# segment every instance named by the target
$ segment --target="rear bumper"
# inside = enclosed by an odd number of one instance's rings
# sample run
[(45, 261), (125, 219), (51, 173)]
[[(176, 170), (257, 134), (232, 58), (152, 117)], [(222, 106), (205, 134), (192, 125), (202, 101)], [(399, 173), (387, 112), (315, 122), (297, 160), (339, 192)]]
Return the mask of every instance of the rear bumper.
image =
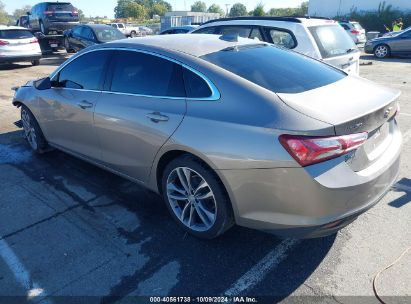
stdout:
[(352, 222), (357, 217), (378, 203), (396, 181), (399, 173), (401, 144), (402, 140), (399, 129), (389, 149), (380, 160), (361, 172), (354, 172), (342, 157), (319, 164), (303, 168), (288, 168), (237, 170), (219, 170), (228, 188), (234, 211), (237, 224), (251, 228), (266, 231), (282, 237), (294, 237), (301, 238), (320, 237), (333, 233)]
[(37, 60), (41, 59), (42, 55), (40, 54), (34, 54), (32, 55), (13, 56), (3, 56), (5, 57), (0, 56), (0, 63), (8, 63), (19, 62), (23, 62)]
[(78, 23), (80, 22), (66, 22), (52, 21), (48, 21), (45, 25), (49, 31), (52, 31), (63, 32), (66, 30), (72, 29), (74, 27), (80, 24)]

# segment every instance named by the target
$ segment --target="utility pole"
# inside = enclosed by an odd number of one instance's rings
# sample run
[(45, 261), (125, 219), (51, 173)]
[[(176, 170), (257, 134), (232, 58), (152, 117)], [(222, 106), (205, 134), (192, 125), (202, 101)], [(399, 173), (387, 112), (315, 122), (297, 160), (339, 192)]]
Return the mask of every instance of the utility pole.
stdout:
[(228, 17), (229, 13), (229, 6), (230, 8), (231, 4), (225, 4), (226, 8), (226, 17)]

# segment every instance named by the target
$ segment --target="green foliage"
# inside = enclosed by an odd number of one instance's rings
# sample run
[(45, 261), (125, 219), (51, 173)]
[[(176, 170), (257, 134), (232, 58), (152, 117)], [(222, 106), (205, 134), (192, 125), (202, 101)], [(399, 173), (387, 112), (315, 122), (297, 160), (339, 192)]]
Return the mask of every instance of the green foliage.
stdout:
[(411, 26), (411, 12), (407, 12), (398, 10), (394, 10), (391, 5), (386, 5), (386, 1), (380, 2), (380, 3), (377, 11), (362, 12), (358, 12), (357, 8), (353, 8), (349, 14), (345, 16), (338, 16), (334, 19), (341, 20), (347, 19), (357, 21), (368, 31), (374, 31), (385, 32), (387, 31), (386, 27), (391, 30), (393, 22), (399, 18), (403, 18), (404, 28)]
[(205, 12), (207, 11), (207, 7), (205, 2), (200, 1), (196, 1), (191, 7), (191, 11), (194, 12)]
[(231, 8), (229, 13), (229, 17), (235, 17), (246, 16), (247, 14), (247, 10), (246, 6), (241, 3), (235, 3)]
[(254, 10), (250, 12), (250, 15), (253, 16), (265, 16), (266, 14), (264, 9), (264, 5), (261, 1), (254, 9)]
[(225, 13), (224, 12), (222, 8), (217, 4), (213, 4), (208, 8), (207, 12), (210, 13), (217, 13), (221, 15), (219, 16), (224, 16)]
[(22, 8), (14, 10), (13, 15), (12, 13), (13, 18), (17, 20), (20, 16), (24, 16), (27, 15), (27, 12), (30, 12), (31, 8), (31, 6), (30, 5), (26, 5), (22, 7)]
[(117, 0), (117, 5), (114, 10), (116, 18), (126, 18), (139, 19), (139, 20), (153, 17), (153, 15), (158, 15), (162, 16), (168, 11), (172, 10), (171, 4), (163, 0)]
[(11, 22), (11, 18), (10, 17), (5, 10), (5, 5), (0, 0), (0, 24), (9, 24)]
[(273, 8), (267, 13), (271, 16), (303, 16), (308, 14), (308, 0), (307, 2), (303, 2), (298, 8)]

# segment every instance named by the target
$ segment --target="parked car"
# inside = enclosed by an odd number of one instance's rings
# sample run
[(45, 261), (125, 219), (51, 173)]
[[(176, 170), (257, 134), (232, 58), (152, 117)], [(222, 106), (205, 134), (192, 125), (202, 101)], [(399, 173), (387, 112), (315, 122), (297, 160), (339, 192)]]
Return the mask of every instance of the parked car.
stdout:
[(396, 121), (399, 92), (346, 73), (306, 56), (265, 43), (240, 38), (235, 41), (214, 35), (164, 35), (118, 41), (94, 46), (70, 58), (48, 77), (27, 84), (17, 89), (12, 103), (20, 108), (25, 135), (32, 149), (40, 153), (53, 146), (145, 186), (161, 194), (172, 216), (187, 232), (202, 238), (214, 238), (230, 228), (234, 223), (284, 236), (317, 237), (333, 233), (376, 204), (391, 187), (398, 176), (402, 137)]
[(160, 35), (177, 34), (183, 34), (188, 33), (192, 31), (198, 27), (198, 26), (191, 25), (187, 25), (187, 26), (174, 27), (160, 32)]
[(377, 38), (367, 41), (364, 47), (365, 52), (369, 54), (374, 54), (375, 57), (380, 58), (386, 58), (392, 56), (407, 56), (411, 55), (411, 28), (406, 29), (406, 30)]
[(366, 32), (359, 22), (351, 21), (339, 21), (340, 24), (346, 31), (356, 44), (365, 43), (367, 39), (366, 38)]
[(27, 15), (23, 15), (25, 16), (21, 16), (16, 20), (16, 24), (14, 25), (26, 28), (30, 27), (29, 26), (29, 16)]
[(154, 31), (150, 28), (146, 26), (139, 26), (139, 28), (140, 32), (144, 33), (146, 35), (153, 35), (154, 33)]
[(254, 39), (271, 43), (281, 47), (287, 48), (325, 62), (343, 70), (350, 74), (359, 75), (359, 64), (360, 52), (352, 40), (336, 21), (324, 18), (304, 17), (240, 17), (236, 18), (217, 19), (207, 22), (191, 33), (197, 34), (201, 33), (208, 34), (215, 34), (219, 35), (236, 34), (242, 37)]
[(93, 45), (105, 43), (126, 38), (126, 36), (116, 29), (110, 26), (102, 24), (86, 24), (80, 25), (64, 33), (64, 44), (66, 51), (70, 53), (82, 50)]
[(8, 63), (29, 61), (34, 65), (39, 65), (42, 55), (38, 41), (36, 37), (28, 30), (26, 28), (14, 26), (6, 26), (0, 25), (0, 63)]
[(39, 31), (46, 35), (50, 32), (54, 32), (60, 34), (64, 31), (73, 27), (79, 24), (79, 18), (77, 9), (69, 2), (43, 2), (37, 4), (33, 6), (30, 12), (28, 12), (29, 18), (29, 28), (34, 32)]
[(141, 33), (139, 27), (125, 24), (126, 23), (110, 23), (106, 25), (108, 25), (113, 27), (117, 29), (125, 35), (125, 36), (133, 38), (136, 37), (141, 36)]

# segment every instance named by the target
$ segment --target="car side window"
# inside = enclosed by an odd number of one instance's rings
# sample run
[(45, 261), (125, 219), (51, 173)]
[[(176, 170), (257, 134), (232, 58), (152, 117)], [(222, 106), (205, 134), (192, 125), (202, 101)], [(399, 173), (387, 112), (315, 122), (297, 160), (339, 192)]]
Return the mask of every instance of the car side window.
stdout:
[(268, 28), (268, 33), (272, 40), (272, 43), (278, 46), (286, 48), (291, 49), (297, 46), (297, 44), (294, 38), (291, 33), (288, 32), (283, 30), (271, 28)]
[(57, 87), (75, 89), (98, 90), (101, 88), (106, 64), (111, 52), (109, 51), (93, 51), (80, 56), (69, 63), (57, 74), (57, 77), (53, 77), (52, 81), (57, 83)]
[(124, 25), (122, 24), (118, 24), (118, 28), (124, 28)]
[(216, 27), (204, 27), (206, 28), (202, 28), (197, 30), (192, 33), (196, 34), (215, 34), (216, 30)]
[(350, 30), (349, 26), (348, 26), (345, 24), (339, 24), (346, 30)]
[(73, 29), (73, 35), (78, 36), (76, 37), (81, 36), (82, 28), (83, 27), (77, 27)]
[(186, 96), (182, 72), (182, 66), (167, 59), (149, 54), (132, 51), (117, 51), (113, 57), (111, 88), (111, 92), (117, 92), (150, 96), (157, 97), (180, 97), (184, 98)]
[(255, 39), (260, 41), (264, 41), (264, 39), (259, 28), (253, 28), (253, 29), (250, 34), (249, 38), (251, 39)]
[(94, 40), (94, 35), (91, 29), (87, 27), (82, 27), (81, 36), (82, 37), (89, 40)]
[(246, 26), (221, 26), (220, 29), (220, 33), (218, 34), (225, 35), (237, 35), (244, 38), (249, 38), (252, 30), (252, 27)]
[(207, 98), (211, 96), (212, 92), (209, 86), (204, 79), (195, 73), (186, 68), (183, 68), (183, 72), (185, 85), (188, 99), (189, 98)]

